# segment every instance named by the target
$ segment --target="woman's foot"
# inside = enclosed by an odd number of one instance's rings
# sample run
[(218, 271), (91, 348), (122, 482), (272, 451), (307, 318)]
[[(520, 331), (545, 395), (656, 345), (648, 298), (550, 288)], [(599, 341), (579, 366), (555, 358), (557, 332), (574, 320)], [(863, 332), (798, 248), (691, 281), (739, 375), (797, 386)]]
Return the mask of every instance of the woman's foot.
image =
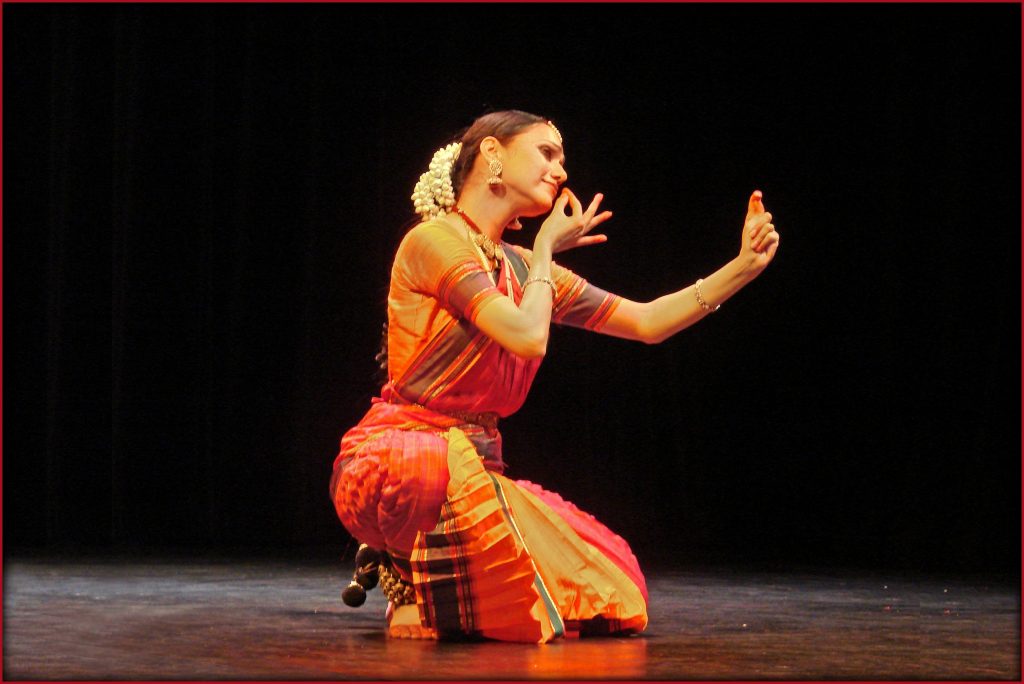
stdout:
[(436, 630), (423, 627), (420, 622), (419, 611), (416, 604), (406, 604), (396, 607), (390, 602), (386, 612), (386, 617), (388, 624), (388, 635), (393, 638), (416, 639), (437, 639)]

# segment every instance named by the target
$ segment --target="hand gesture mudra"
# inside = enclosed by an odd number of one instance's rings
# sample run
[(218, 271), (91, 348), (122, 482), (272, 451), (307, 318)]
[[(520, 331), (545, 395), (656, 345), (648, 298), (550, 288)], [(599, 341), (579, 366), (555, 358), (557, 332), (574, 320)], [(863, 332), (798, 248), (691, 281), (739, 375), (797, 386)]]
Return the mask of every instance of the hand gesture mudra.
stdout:
[[(603, 194), (597, 193), (585, 212), (583, 211), (581, 203), (568, 188), (563, 188), (552, 209), (551, 213), (541, 226), (540, 233), (551, 241), (552, 254), (577, 247), (607, 242), (607, 235), (589, 235), (590, 230), (612, 217), (612, 211), (604, 211), (598, 214), (597, 210), (603, 198)], [(567, 216), (565, 211), (567, 204), (570, 208), (570, 212)]]
[(749, 199), (747, 212), (744, 223), (740, 255), (749, 259), (756, 270), (763, 270), (772, 260), (779, 246), (780, 236), (772, 222), (773, 217), (771, 213), (766, 211), (762, 199), (764, 194), (759, 190), (755, 190)]

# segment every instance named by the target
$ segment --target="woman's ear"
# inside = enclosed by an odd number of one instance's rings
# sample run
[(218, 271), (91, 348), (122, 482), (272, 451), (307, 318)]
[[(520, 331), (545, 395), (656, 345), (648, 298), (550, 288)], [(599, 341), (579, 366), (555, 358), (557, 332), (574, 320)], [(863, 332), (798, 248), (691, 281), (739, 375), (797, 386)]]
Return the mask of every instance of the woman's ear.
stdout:
[(480, 141), (479, 148), (480, 153), (487, 160), (496, 158), (498, 151), (502, 144), (493, 136), (487, 136)]

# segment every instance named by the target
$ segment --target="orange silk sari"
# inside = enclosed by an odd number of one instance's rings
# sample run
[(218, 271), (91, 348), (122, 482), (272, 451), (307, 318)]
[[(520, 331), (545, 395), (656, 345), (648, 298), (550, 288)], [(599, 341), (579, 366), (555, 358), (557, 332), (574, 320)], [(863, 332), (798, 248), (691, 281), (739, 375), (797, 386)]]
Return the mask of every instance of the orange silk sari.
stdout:
[[(510, 296), (518, 305), (531, 258), (529, 250), (504, 244), (505, 257), (496, 273), (489, 274), (475, 245), (457, 227), (441, 219), (417, 225), (403, 239), (393, 265), (388, 303), (388, 381), (360, 423), (343, 435), (331, 483), (331, 495), (341, 522), (357, 540), (390, 553), (399, 571), (415, 586), (422, 624), (445, 634), (475, 635), (504, 640), (542, 642), (568, 634), (636, 632), (647, 626), (647, 589), (637, 561), (624, 540), (559, 496), (528, 482), (505, 478), (497, 421), (522, 406), (541, 361), (523, 359), (505, 350), (474, 326), (477, 314), (496, 297)], [(554, 263), (551, 272), (556, 285), (552, 322), (598, 331), (621, 300)]]

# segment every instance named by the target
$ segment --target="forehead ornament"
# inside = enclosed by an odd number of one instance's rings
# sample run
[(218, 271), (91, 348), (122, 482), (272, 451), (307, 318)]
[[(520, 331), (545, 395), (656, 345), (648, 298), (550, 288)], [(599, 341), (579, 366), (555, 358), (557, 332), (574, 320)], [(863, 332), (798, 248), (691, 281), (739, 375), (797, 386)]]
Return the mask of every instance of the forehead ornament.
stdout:
[(563, 139), (561, 134), (557, 127), (553, 123), (553, 122), (549, 120), (545, 123), (551, 128), (558, 140), (559, 144), (563, 144)]

